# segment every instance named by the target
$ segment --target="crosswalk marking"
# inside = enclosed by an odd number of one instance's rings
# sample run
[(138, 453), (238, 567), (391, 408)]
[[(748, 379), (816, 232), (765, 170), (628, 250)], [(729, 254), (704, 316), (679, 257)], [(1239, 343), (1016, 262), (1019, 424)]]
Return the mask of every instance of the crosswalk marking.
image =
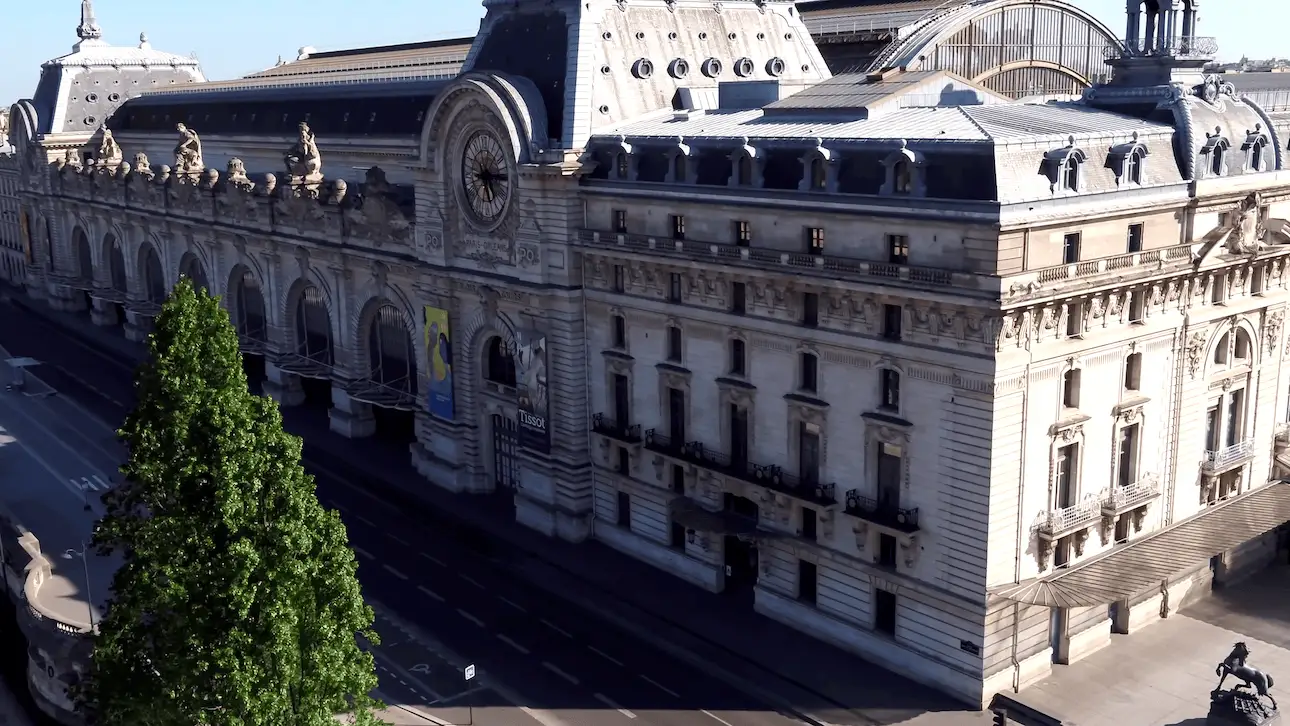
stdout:
[(83, 492), (87, 491), (94, 492), (108, 491), (112, 488), (111, 484), (105, 481), (98, 475), (92, 475), (92, 477), (82, 477), (78, 480), (74, 478), (68, 480), (74, 487)]
[(101, 478), (97, 475), (93, 475), (92, 478), (102, 489), (107, 490), (112, 488), (110, 484), (106, 482)]

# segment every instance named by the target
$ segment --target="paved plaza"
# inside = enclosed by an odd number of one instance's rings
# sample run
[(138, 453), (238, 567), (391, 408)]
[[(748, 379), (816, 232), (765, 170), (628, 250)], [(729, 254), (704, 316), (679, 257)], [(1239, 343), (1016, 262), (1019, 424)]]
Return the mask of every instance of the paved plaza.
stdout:
[[(1023, 691), (1019, 700), (1063, 720), (1067, 726), (1203, 726), (1209, 705), (1209, 693), (1217, 683), (1215, 668), (1237, 642), (1245, 642), (1251, 650), (1250, 664), (1290, 685), (1290, 566), (1279, 564), (1245, 581), (1216, 592), (1213, 596), (1182, 609), (1163, 622), (1128, 636), (1114, 636), (1112, 645), (1072, 665), (1055, 669), (1053, 676)], [(1273, 695), (1290, 692), (1273, 687)], [(1290, 707), (1290, 698), (1280, 699)], [(1226, 687), (1235, 685), (1229, 677)]]

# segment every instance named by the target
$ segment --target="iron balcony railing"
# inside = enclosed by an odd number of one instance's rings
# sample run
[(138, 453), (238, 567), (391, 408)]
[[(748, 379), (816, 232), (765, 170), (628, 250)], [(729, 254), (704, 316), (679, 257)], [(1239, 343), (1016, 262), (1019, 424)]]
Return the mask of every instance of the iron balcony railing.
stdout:
[(1196, 36), (1190, 37), (1180, 36), (1153, 39), (1149, 45), (1141, 39), (1129, 39), (1124, 41), (1123, 45), (1108, 46), (1104, 56), (1109, 60), (1139, 57), (1169, 57), (1181, 59), (1206, 60), (1215, 57), (1218, 51), (1218, 43), (1215, 37)]
[(790, 496), (822, 506), (829, 506), (836, 503), (836, 484), (812, 482), (789, 474), (780, 467), (772, 465), (762, 465), (740, 460), (733, 460), (730, 456), (714, 450), (699, 442), (678, 443), (660, 434), (654, 428), (645, 431), (645, 447), (681, 461), (754, 484)]
[(858, 489), (853, 489), (846, 492), (845, 513), (891, 530), (912, 533), (919, 531), (918, 508), (903, 508), (889, 502), (866, 496), (860, 494)]
[(1252, 457), (1254, 452), (1254, 440), (1248, 438), (1234, 444), (1215, 450), (1207, 450), (1204, 454), (1202, 465), (1207, 472), (1232, 466)]
[(637, 444), (642, 442), (642, 429), (640, 425), (626, 425), (608, 417), (603, 413), (598, 413), (593, 416), (592, 423), (592, 429), (595, 433), (609, 437), (625, 443)]
[(1041, 514), (1035, 528), (1039, 535), (1049, 539), (1056, 539), (1090, 526), (1101, 517), (1101, 502), (1098, 496), (1090, 495), (1082, 501), (1071, 506), (1055, 509)]
[(1154, 475), (1148, 475), (1126, 486), (1119, 486), (1113, 487), (1106, 492), (1102, 502), (1102, 515), (1113, 516), (1138, 507), (1150, 501), (1160, 494), (1159, 479)]

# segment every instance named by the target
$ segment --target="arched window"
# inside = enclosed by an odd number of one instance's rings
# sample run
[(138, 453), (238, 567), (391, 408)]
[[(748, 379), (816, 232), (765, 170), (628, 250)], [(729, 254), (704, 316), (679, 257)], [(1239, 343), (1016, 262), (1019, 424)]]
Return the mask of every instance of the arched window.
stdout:
[(823, 159), (817, 156), (811, 160), (810, 167), (810, 190), (815, 191), (822, 191), (826, 190), (827, 184), (827, 175), (825, 163)]
[(1080, 167), (1079, 160), (1073, 156), (1067, 158), (1063, 164), (1061, 172), (1061, 185), (1064, 190), (1075, 192), (1079, 191)]
[(500, 336), (495, 336), (487, 343), (486, 354), (486, 364), (484, 372), (485, 379), (496, 384), (512, 387), (516, 386), (516, 364), (511, 352)]
[(1233, 357), (1237, 360), (1235, 362), (1248, 364), (1252, 355), (1253, 347), (1249, 334), (1243, 329), (1239, 329), (1235, 331), (1235, 340), (1233, 348)]
[(896, 162), (893, 167), (893, 192), (896, 194), (911, 194), (913, 190), (913, 169), (908, 161), (901, 160)]
[(682, 153), (677, 153), (673, 156), (672, 183), (685, 183), (688, 178), (688, 157)]
[(1133, 184), (1142, 184), (1142, 156), (1140, 151), (1134, 150), (1127, 155), (1125, 159), (1125, 164), (1124, 179)]
[(1219, 340), (1214, 352), (1213, 363), (1220, 365), (1226, 365), (1228, 361), (1229, 350), (1231, 346), (1231, 341), (1230, 334), (1224, 334)]
[(621, 151), (615, 154), (615, 165), (616, 179), (621, 180), (627, 180), (629, 177), (629, 165), (628, 154)]
[(1226, 149), (1220, 145), (1214, 148), (1211, 154), (1211, 166), (1210, 170), (1212, 175), (1217, 176), (1222, 176), (1225, 166), (1225, 157)]
[(741, 153), (737, 158), (737, 184), (740, 186), (752, 186), (753, 182), (753, 162), (750, 156), (746, 153)]

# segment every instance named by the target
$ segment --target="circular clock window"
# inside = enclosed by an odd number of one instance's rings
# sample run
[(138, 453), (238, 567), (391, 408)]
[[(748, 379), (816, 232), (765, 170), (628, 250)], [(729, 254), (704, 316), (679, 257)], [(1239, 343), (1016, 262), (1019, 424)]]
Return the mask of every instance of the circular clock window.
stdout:
[(497, 225), (506, 212), (512, 193), (512, 178), (503, 144), (497, 136), (489, 131), (477, 131), (469, 136), (464, 144), (461, 162), (461, 178), (462, 190), (469, 214), (480, 226), (491, 227)]

